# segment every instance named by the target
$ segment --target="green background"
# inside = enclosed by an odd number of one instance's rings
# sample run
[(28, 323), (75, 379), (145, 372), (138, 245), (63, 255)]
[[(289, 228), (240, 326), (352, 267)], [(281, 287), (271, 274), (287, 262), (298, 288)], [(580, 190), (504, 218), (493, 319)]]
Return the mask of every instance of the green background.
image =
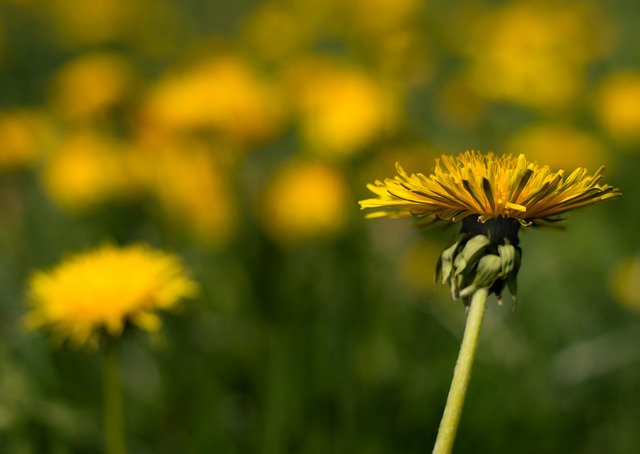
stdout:
[[(507, 296), (502, 307), (490, 300), (455, 452), (633, 453), (640, 444), (640, 318), (640, 280), (637, 203), (640, 135), (640, 113), (629, 113), (632, 132), (618, 133), (601, 118), (607, 82), (620, 73), (640, 84), (640, 51), (636, 37), (640, 8), (635, 1), (591, 2), (400, 2), (405, 12), (385, 15), (374, 9), (394, 2), (198, 1), (170, 2), (100, 0), (93, 10), (74, 0), (0, 0), (0, 110), (9, 117), (25, 109), (41, 113), (59, 141), (83, 127), (127, 144), (141, 136), (135, 114), (154, 85), (196, 61), (231, 55), (274, 84), (287, 83), (286, 68), (294, 61), (321, 59), (328, 68), (352, 68), (389, 88), (395, 108), (393, 121), (340, 156), (325, 155), (303, 131), (307, 121), (286, 95), (275, 96), (287, 112), (269, 134), (257, 138), (229, 137), (220, 125), (179, 132), (209, 145), (222, 143), (240, 152), (223, 170), (236, 214), (229, 234), (210, 243), (190, 232), (189, 221), (163, 209), (153, 190), (130, 197), (106, 197), (80, 209), (68, 209), (51, 195), (42, 178), (56, 145), (35, 138), (36, 159), (11, 165), (10, 147), (1, 136), (0, 208), (0, 452), (102, 452), (101, 353), (51, 345), (44, 332), (27, 332), (22, 326), (28, 277), (34, 270), (51, 268), (66, 256), (109, 242), (124, 244), (144, 242), (179, 254), (201, 287), (200, 297), (183, 303), (180, 313), (163, 315), (162, 339), (137, 332), (123, 339), (123, 376), (128, 447), (134, 453), (216, 452), (227, 453), (417, 453), (432, 450), (464, 326), (462, 302), (452, 302), (445, 286), (431, 284), (436, 258), (458, 227), (418, 230), (409, 221), (364, 220), (356, 202), (369, 196), (365, 183), (394, 175), (394, 161), (404, 159), (408, 171), (430, 174), (436, 156), (472, 149), (514, 153), (553, 167), (608, 166), (604, 181), (622, 190), (624, 198), (572, 213), (564, 231), (533, 229), (520, 232), (523, 255), (516, 308)], [(293, 240), (274, 233), (260, 213), (266, 182), (288, 164), (309, 161), (337, 169), (344, 182), (342, 218), (328, 231), (311, 232)], [(69, 118), (54, 101), (56, 76), (72, 61), (98, 51), (118, 56), (134, 68), (135, 82), (115, 104), (81, 118)], [(520, 92), (490, 92), (476, 80), (478, 68), (486, 69), (498, 88), (513, 81), (495, 62), (504, 46), (508, 68), (526, 68)], [(571, 138), (554, 150), (514, 148), (527, 142), (520, 133), (538, 128), (562, 128)], [(251, 38), (251, 30), (272, 10), (287, 12), (292, 36), (273, 28), (273, 43)], [(573, 84), (564, 88), (556, 82), (562, 67)], [(325, 189), (321, 184), (309, 201), (311, 212)], [(564, 27), (556, 18), (578, 18)], [(218, 209), (214, 198), (207, 209)]]

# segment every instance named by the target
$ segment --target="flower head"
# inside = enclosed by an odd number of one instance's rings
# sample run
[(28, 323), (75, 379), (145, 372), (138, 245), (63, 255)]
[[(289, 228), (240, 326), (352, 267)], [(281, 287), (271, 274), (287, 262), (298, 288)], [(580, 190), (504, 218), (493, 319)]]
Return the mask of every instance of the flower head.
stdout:
[(591, 176), (585, 168), (578, 168), (565, 178), (564, 170), (552, 172), (549, 167), (530, 162), (522, 155), (515, 157), (511, 155), (496, 156), (492, 153), (484, 154), (473, 151), (464, 153), (456, 157), (444, 156), (436, 162), (434, 173), (427, 177), (420, 173), (409, 175), (397, 164), (398, 177), (376, 182), (367, 186), (378, 197), (360, 201), (361, 209), (380, 208), (366, 217), (421, 217), (427, 220), (457, 222), (469, 216), (477, 215), (477, 220), (482, 223), (493, 218), (514, 218), (523, 225), (542, 224), (557, 220), (557, 216), (571, 210), (621, 196), (620, 190), (599, 183), (604, 171), (604, 166)]
[(102, 333), (114, 338), (121, 335), (126, 325), (132, 324), (149, 331), (157, 331), (162, 324), (155, 310), (173, 308), (181, 298), (196, 295), (197, 284), (188, 278), (178, 258), (165, 252), (155, 251), (144, 245), (135, 245), (123, 248), (107, 245), (96, 250), (71, 257), (52, 270), (35, 272), (30, 279), (28, 298), (31, 308), (26, 317), (27, 326), (32, 329), (43, 327), (49, 328), (58, 340), (68, 339), (80, 346), (87, 343), (94, 345)]
[(437, 163), (433, 174), (427, 177), (422, 174), (408, 174), (397, 164), (398, 176), (367, 186), (378, 197), (360, 201), (361, 209), (373, 208), (378, 210), (369, 214), (368, 218), (385, 217), (423, 217), (427, 223), (439, 221), (462, 222), (461, 230), (448, 247), (443, 251), (437, 264), (436, 275), (442, 274), (443, 283), (450, 285), (454, 300), (460, 296), (467, 308), (476, 290), (484, 288), (500, 297), (506, 285), (514, 296), (516, 291), (516, 279), (522, 255), (517, 234), (521, 226), (542, 225), (559, 220), (558, 216), (571, 210), (622, 196), (619, 190), (599, 183), (604, 171), (603, 167), (590, 176), (585, 168), (578, 168), (565, 178), (564, 171), (552, 172), (549, 167), (526, 161), (524, 154), (517, 157), (506, 155), (499, 157), (491, 153), (466, 152), (456, 157), (444, 156)]

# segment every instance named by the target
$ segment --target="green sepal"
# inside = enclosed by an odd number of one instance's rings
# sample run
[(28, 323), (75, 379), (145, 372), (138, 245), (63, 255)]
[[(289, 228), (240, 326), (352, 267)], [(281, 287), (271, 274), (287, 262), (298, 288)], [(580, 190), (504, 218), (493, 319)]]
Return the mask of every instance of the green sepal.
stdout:
[(459, 248), (468, 235), (463, 233), (459, 233), (452, 242), (441, 254), (438, 259), (434, 280), (437, 281), (439, 275), (442, 273), (442, 283), (446, 284), (450, 278), (453, 267), (454, 259)]
[(479, 261), (476, 269), (475, 276), (472, 284), (462, 289), (458, 294), (463, 298), (472, 295), (478, 288), (490, 288), (497, 279), (501, 276), (502, 269), (501, 258), (497, 255), (493, 254), (489, 254), (482, 257)]
[(507, 284), (509, 291), (515, 301), (517, 292), (517, 275), (521, 264), (521, 260), (522, 254), (520, 247), (515, 247), (515, 258), (514, 267), (510, 274), (507, 277)]
[(484, 253), (490, 242), (489, 238), (483, 235), (476, 235), (468, 241), (454, 260), (454, 267), (455, 271), (454, 275), (459, 275), (465, 272), (466, 269), (471, 269)]
[(498, 253), (501, 259), (501, 263), (502, 277), (508, 277), (517, 265), (517, 253), (516, 249), (513, 245), (509, 244), (498, 245)]

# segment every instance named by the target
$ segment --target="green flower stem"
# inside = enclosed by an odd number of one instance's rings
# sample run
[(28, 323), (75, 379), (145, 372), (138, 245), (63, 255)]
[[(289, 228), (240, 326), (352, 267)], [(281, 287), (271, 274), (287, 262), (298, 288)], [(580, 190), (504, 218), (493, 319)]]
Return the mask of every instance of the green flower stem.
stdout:
[(448, 454), (452, 451), (459, 423), (470, 378), (477, 347), (488, 295), (488, 289), (480, 288), (474, 294), (471, 301), (459, 354), (454, 371), (449, 393), (433, 451), (433, 454)]
[(117, 341), (109, 340), (105, 344), (105, 353), (103, 373), (104, 397), (104, 422), (105, 452), (108, 454), (126, 454), (126, 448), (124, 428), (123, 403), (123, 396), (120, 365), (119, 347)]

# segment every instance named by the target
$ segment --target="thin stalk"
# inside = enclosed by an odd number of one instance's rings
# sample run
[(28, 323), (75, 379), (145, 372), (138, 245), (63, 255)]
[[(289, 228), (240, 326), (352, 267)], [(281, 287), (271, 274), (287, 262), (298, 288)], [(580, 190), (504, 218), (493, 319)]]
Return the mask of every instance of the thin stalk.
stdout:
[(466, 393), (470, 379), (487, 300), (488, 290), (480, 288), (474, 293), (467, 318), (463, 337), (451, 384), (449, 393), (433, 451), (433, 454), (448, 454), (452, 451), (464, 404)]
[(105, 343), (105, 354), (103, 371), (104, 411), (104, 430), (105, 452), (108, 454), (126, 454), (126, 448), (124, 426), (122, 381), (121, 380), (120, 359), (119, 350), (117, 341), (110, 340)]

